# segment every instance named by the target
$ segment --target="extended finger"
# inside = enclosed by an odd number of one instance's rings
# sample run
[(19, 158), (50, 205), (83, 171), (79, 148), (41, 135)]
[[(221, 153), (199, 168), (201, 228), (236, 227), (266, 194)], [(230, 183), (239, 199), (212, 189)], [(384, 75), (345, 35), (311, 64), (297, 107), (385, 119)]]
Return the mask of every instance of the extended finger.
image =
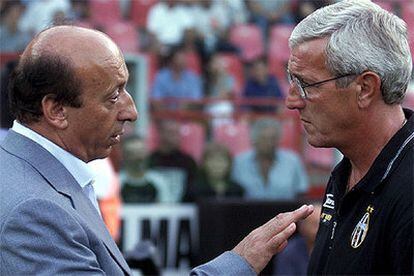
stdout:
[(299, 208), (291, 212), (283, 213), (279, 214), (275, 217), (262, 226), (265, 234), (269, 239), (276, 234), (282, 231), (292, 223), (305, 218), (310, 215), (313, 211), (314, 207), (311, 205), (304, 205)]

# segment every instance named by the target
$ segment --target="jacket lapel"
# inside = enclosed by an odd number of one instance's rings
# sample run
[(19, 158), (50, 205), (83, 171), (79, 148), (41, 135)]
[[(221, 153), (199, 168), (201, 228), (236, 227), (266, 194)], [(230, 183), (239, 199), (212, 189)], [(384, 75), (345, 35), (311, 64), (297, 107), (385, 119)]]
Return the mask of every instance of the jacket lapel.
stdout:
[(110, 253), (126, 274), (130, 274), (130, 270), (126, 262), (114, 241), (111, 237), (98, 212), (84, 193), (82, 189), (75, 179), (63, 165), (52, 155), (37, 143), (15, 132), (10, 130), (3, 142), (2, 146), (6, 151), (27, 161), (47, 180), (52, 187), (60, 193), (70, 198), (73, 206), (88, 225), (104, 243)]

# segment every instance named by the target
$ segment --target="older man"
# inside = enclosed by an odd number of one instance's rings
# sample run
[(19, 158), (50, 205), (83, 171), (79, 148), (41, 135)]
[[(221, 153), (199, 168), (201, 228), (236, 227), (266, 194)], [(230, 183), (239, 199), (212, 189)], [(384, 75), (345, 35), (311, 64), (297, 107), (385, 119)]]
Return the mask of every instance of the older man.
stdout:
[[(59, 275), (63, 274), (78, 275), (83, 274), (92, 275), (129, 275), (130, 271), (124, 259), (111, 238), (100, 216), (92, 184), (93, 176), (86, 165), (89, 161), (108, 156), (113, 145), (119, 143), (125, 122), (136, 120), (137, 114), (133, 100), (125, 89), (129, 74), (119, 48), (105, 34), (92, 30), (68, 26), (61, 26), (48, 29), (37, 35), (25, 50), (12, 78), (10, 96), (13, 110), (17, 118), (12, 128), (0, 146), (0, 253), (0, 275)], [(296, 230), (293, 222), (312, 213), (312, 207), (304, 206), (300, 210), (280, 215), (253, 232), (230, 252), (225, 253), (217, 259), (195, 270), (195, 274), (205, 273), (210, 274), (220, 271), (224, 274), (241, 273), (253, 274), (262, 270), (273, 254), (281, 250), (287, 243), (287, 238)]]
[(309, 274), (413, 274), (413, 241), (414, 131), (414, 113), (401, 107), (411, 75), (412, 60), (407, 39), (407, 26), (402, 20), (369, 1), (343, 1), (316, 11), (305, 19), (294, 29), (289, 41), (291, 52), (288, 67), (291, 86), (286, 100), (288, 108), (298, 110), (311, 145), (318, 147), (336, 147), (346, 156), (333, 172), (327, 187), (321, 215), (321, 221), (308, 270)]

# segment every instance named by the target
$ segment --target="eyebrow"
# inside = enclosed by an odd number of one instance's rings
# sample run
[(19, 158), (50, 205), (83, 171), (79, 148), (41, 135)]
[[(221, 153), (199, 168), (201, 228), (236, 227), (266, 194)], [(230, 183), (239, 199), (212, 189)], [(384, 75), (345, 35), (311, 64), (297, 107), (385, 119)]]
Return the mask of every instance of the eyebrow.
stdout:
[(306, 85), (311, 83), (312, 82), (305, 81), (304, 82), (303, 77), (293, 73), (289, 70), (289, 68), (286, 70), (293, 76), (298, 79), (301, 83)]

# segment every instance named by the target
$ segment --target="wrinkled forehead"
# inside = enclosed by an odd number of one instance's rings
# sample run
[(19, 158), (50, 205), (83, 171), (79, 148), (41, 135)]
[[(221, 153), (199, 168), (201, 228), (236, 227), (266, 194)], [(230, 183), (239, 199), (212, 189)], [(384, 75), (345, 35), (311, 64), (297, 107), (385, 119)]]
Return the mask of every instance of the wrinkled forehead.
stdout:
[(311, 40), (303, 42), (292, 48), (288, 63), (288, 67), (289, 71), (294, 72), (299, 72), (311, 70), (322, 70), (326, 69), (326, 55), (327, 39), (319, 39)]

